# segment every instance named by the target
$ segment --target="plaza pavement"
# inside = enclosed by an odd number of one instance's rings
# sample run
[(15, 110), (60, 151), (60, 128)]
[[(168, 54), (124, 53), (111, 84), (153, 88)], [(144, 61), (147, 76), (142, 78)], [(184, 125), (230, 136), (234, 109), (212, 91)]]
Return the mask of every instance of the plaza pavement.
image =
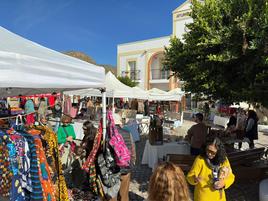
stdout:
[[(146, 165), (141, 165), (142, 156), (145, 145), (147, 138), (147, 134), (142, 134), (140, 141), (136, 143), (137, 159), (137, 163), (135, 168), (132, 173), (132, 177), (129, 192), (131, 201), (144, 201), (147, 197), (147, 193), (149, 180), (153, 170)], [(259, 201), (259, 182), (252, 180), (248, 181), (239, 182), (235, 181), (234, 184), (230, 188), (226, 190), (227, 201)], [(259, 140), (256, 141), (256, 147), (264, 146), (268, 147), (268, 134), (259, 133)], [(189, 128), (195, 123), (185, 120), (182, 127), (179, 129), (177, 134), (184, 136)], [(191, 194), (193, 194), (193, 187), (190, 186)]]

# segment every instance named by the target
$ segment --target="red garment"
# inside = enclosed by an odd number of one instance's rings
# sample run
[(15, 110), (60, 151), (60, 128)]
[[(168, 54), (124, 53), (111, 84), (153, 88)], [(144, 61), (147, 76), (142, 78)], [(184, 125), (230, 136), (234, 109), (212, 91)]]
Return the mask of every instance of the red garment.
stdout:
[(53, 96), (49, 96), (48, 98), (49, 106), (52, 108), (54, 108), (55, 103), (56, 99), (57, 98)]
[(35, 117), (34, 113), (33, 113), (26, 115), (26, 124), (29, 125), (36, 123), (35, 122)]

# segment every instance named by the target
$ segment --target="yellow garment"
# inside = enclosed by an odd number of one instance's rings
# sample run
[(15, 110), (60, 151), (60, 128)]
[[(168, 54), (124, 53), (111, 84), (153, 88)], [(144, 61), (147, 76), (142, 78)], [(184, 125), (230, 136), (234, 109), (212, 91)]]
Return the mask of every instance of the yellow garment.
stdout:
[[(226, 199), (224, 190), (220, 190), (223, 192), (221, 194), (219, 190), (215, 190), (213, 187), (213, 182), (212, 169), (210, 169), (206, 162), (204, 158), (200, 156), (197, 156), (191, 169), (187, 175), (187, 180), (191, 185), (195, 185), (194, 196), (194, 201), (226, 201)], [(234, 181), (235, 177), (233, 173), (232, 172), (230, 164), (227, 158), (226, 159), (224, 163), (219, 166), (222, 167), (228, 167), (230, 171), (228, 176), (225, 179), (225, 189), (227, 189)], [(201, 177), (202, 179), (199, 183), (195, 183), (195, 177)]]
[(63, 175), (62, 164), (61, 165), (60, 155), (58, 147), (58, 143), (56, 134), (50, 128), (46, 126), (36, 126), (36, 129), (38, 129), (44, 132), (43, 138), (47, 143), (47, 150), (46, 154), (47, 154), (51, 161), (50, 166), (51, 170), (51, 174), (55, 176), (56, 174), (56, 180), (54, 185), (56, 190), (56, 196), (58, 201), (69, 201), (67, 185), (66, 184), (65, 179)]

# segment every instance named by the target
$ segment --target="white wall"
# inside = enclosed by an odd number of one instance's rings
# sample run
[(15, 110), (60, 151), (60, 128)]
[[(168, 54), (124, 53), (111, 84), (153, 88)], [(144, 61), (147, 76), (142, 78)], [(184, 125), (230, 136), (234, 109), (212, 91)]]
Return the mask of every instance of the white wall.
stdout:
[(137, 64), (136, 62), (137, 70), (141, 70), (140, 75), (141, 79), (139, 85), (141, 88), (145, 89), (146, 70), (147, 66), (146, 61), (146, 55), (148, 60), (150, 57), (150, 55), (154, 53), (154, 49), (163, 49), (164, 47), (169, 45), (170, 36), (166, 36), (168, 37), (164, 37), (147, 40), (130, 43), (122, 44), (117, 46), (118, 62), (117, 66), (118, 70), (118, 75), (121, 75), (121, 72), (127, 70), (127, 62), (130, 60), (136, 60)]
[(187, 19), (175, 21), (176, 25), (175, 26), (175, 33), (178, 38), (182, 39), (182, 36), (185, 32), (185, 24), (187, 24), (193, 22), (193, 19), (191, 18), (189, 18)]
[(164, 47), (169, 45), (170, 36), (166, 36), (164, 37), (158, 38), (141, 41), (134, 42), (122, 44), (120, 44), (117, 46), (117, 50), (118, 54), (123, 53), (135, 51), (139, 51), (152, 49)]
[(165, 91), (169, 91), (169, 83), (153, 83), (152, 85), (151, 83), (151, 88), (157, 88)]
[[(118, 75), (121, 75), (122, 71), (127, 71), (127, 66), (128, 66), (127, 62), (130, 60), (135, 60), (137, 69), (141, 71), (140, 75), (141, 81), (139, 86), (142, 88), (146, 88), (147, 82), (145, 84), (146, 75), (147, 63), (150, 57), (155, 53), (165, 49), (163, 48), (170, 45), (169, 41), (172, 35), (158, 38), (121, 44), (120, 43), (117, 47), (118, 64), (117, 62)], [(188, 15), (189, 10), (191, 5), (190, 1), (186, 1), (183, 4), (173, 11), (173, 34), (180, 38), (181, 38), (183, 33), (185, 33), (185, 24), (193, 21)], [(165, 89), (169, 85), (162, 83), (155, 86), (161, 89)], [(180, 13), (187, 13), (185, 15), (181, 17)]]
[(136, 69), (139, 70), (140, 70), (140, 78), (141, 78), (139, 83), (139, 87), (144, 88), (145, 88), (144, 84), (145, 84), (144, 80), (145, 78), (145, 74), (146, 66), (145, 55), (141, 54), (132, 54), (134, 55), (122, 56), (119, 58), (120, 64), (120, 70), (119, 74), (121, 77), (121, 72), (123, 71), (127, 71), (127, 61), (131, 59), (136, 60)]

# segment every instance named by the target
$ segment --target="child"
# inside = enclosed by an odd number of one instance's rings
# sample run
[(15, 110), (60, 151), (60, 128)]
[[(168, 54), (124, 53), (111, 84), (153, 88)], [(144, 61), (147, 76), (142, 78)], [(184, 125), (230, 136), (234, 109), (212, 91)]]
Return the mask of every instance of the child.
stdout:
[(76, 146), (74, 152), (74, 160), (72, 164), (71, 163), (72, 171), (71, 176), (73, 187), (78, 189), (83, 190), (84, 186), (85, 187), (87, 186), (85, 184), (88, 178), (88, 176), (86, 172), (82, 169), (82, 165), (85, 161), (86, 152), (85, 151), (82, 146)]

